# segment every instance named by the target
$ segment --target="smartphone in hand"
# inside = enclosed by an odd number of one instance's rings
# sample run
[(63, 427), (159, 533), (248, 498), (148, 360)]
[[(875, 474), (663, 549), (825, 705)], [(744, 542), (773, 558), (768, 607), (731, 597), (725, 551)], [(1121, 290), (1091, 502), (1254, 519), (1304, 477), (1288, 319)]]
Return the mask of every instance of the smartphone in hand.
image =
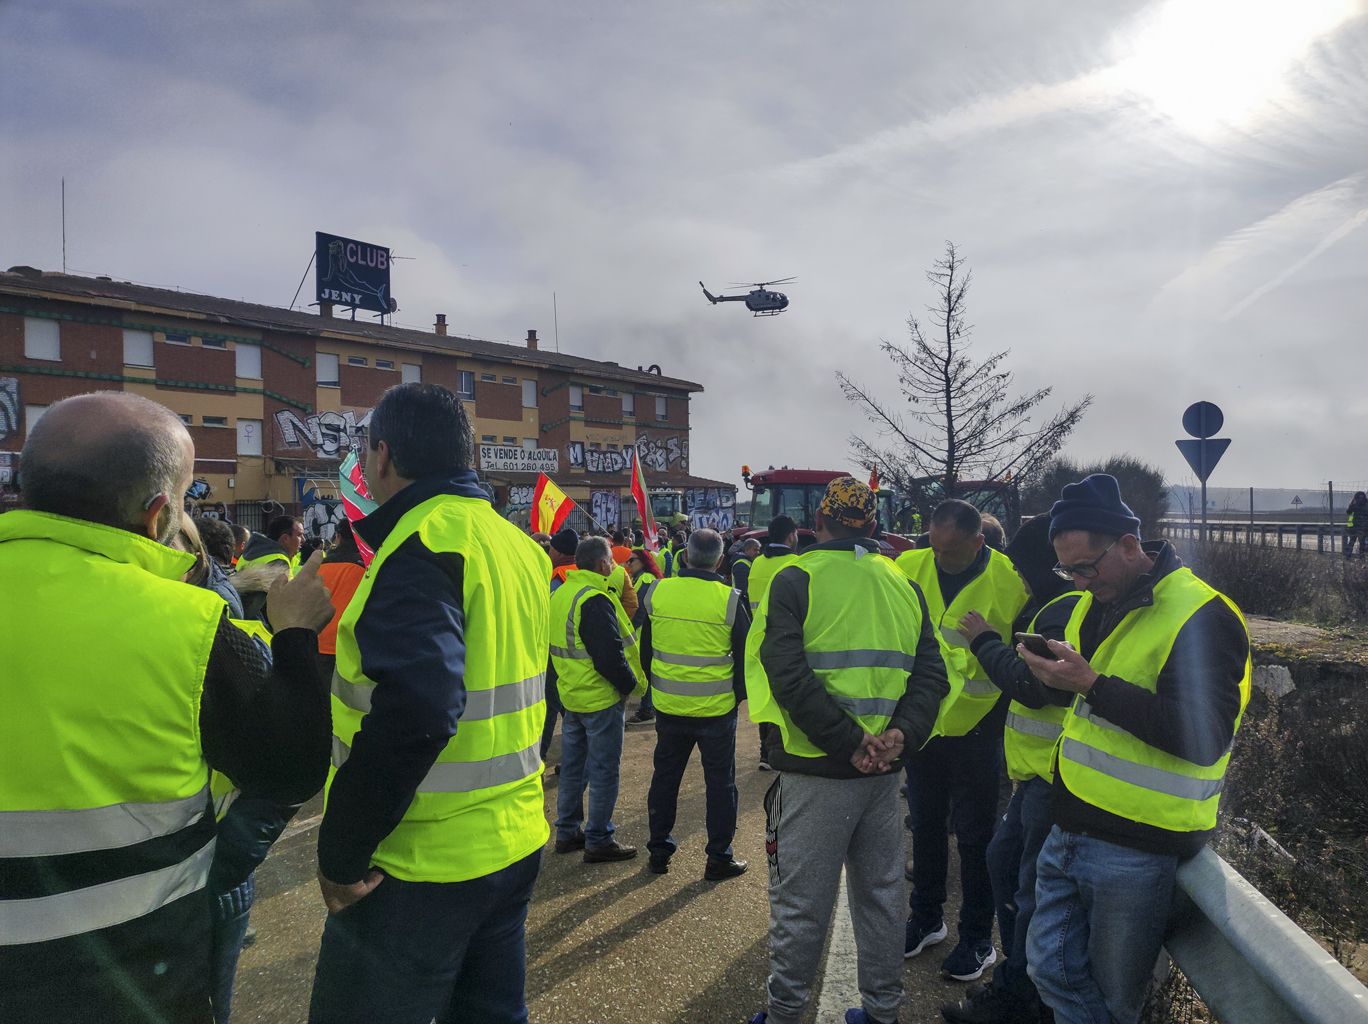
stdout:
[(1016, 632), (1014, 636), (1014, 643), (1022, 645), (1031, 653), (1039, 657), (1051, 660), (1058, 660), (1049, 647), (1046, 638), (1039, 634)]

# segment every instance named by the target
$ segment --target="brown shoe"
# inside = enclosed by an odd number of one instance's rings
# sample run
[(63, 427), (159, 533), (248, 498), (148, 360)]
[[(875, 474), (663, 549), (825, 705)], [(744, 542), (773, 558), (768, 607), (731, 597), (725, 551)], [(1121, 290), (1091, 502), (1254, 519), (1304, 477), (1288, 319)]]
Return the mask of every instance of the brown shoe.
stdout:
[(638, 852), (637, 847), (630, 845), (619, 844), (616, 840), (605, 846), (591, 847), (584, 847), (583, 863), (601, 863), (623, 861), (636, 857)]

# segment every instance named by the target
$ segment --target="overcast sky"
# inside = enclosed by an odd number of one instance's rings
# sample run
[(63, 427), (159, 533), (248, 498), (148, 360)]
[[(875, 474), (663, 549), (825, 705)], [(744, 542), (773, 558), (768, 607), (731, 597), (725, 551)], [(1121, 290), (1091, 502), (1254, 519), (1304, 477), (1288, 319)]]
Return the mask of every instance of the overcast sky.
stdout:
[[(653, 363), (707, 387), (692, 405), (693, 472), (739, 482), (739, 464), (851, 467), (847, 437), (868, 427), (834, 382), (837, 368), (894, 396), (879, 340), (906, 338), (905, 318), (932, 299), (922, 274), (953, 239), (975, 273), (969, 307), (978, 354), (1009, 348), (1019, 387), (1055, 386), (1048, 410), (1090, 392), (1097, 400), (1067, 449), (1079, 459), (1126, 451), (1161, 466), (1176, 484), (1190, 475), (1173, 444), (1183, 408), (1201, 398), (1221, 405), (1232, 445), (1211, 483), (1293, 487), (1368, 480), (1368, 0), (1177, 0), (1173, 2), (733, 3), (254, 2), (223, 4), (0, 1), (0, 263), (61, 269), (59, 178), (67, 177), (68, 265), (75, 271), (279, 305), (290, 303), (319, 229), (391, 246), (398, 256), (393, 283), (401, 324), (429, 329), (437, 311), (462, 335), (516, 342), (532, 327), (551, 345), (555, 292), (562, 350), (630, 365)], [(708, 306), (697, 286), (795, 275), (787, 313), (754, 319), (739, 304)]]

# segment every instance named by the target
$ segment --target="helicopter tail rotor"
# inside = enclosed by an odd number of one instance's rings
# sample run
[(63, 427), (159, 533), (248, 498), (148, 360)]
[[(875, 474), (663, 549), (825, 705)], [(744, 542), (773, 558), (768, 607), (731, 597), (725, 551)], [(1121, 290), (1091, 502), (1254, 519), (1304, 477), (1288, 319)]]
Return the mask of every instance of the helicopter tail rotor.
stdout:
[(698, 281), (702, 289), (705, 296), (711, 304), (718, 304), (719, 299), (708, 291), (702, 281)]

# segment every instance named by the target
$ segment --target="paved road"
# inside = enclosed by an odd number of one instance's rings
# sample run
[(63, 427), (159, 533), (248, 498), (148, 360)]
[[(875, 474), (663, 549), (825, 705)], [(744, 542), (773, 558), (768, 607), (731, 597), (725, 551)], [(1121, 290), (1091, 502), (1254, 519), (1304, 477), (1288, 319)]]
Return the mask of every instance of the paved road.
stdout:
[[(732, 1024), (747, 1021), (762, 1005), (767, 967), (767, 905), (761, 797), (775, 775), (756, 771), (755, 728), (743, 719), (737, 743), (740, 802), (736, 855), (751, 862), (749, 873), (721, 884), (702, 881), (704, 793), (696, 757), (684, 781), (676, 836), (681, 847), (667, 876), (649, 874), (644, 857), (620, 864), (584, 865), (577, 855), (555, 855), (548, 846), (530, 912), (528, 943), (528, 997), (531, 1020), (537, 1024), (615, 1024), (626, 1021)], [(291, 1024), (304, 1020), (324, 911), (314, 880), (314, 846), (319, 800), (307, 806), (258, 874), (258, 899), (252, 918), (259, 940), (242, 954), (233, 1019), (236, 1024)], [(627, 732), (617, 820), (621, 841), (643, 845), (647, 835), (645, 795), (650, 779), (654, 732), (634, 727)], [(810, 1020), (823, 1024), (840, 1020), (844, 1007), (858, 1003), (848, 919), (836, 923), (823, 977), (817, 978)], [(900, 1018), (907, 1022), (939, 1020), (939, 1003), (959, 996), (965, 986), (941, 980), (936, 972), (948, 943), (907, 963), (908, 1001)], [(956, 869), (952, 862), (950, 917), (958, 906)], [(548, 777), (547, 816), (553, 817), (555, 779)]]

